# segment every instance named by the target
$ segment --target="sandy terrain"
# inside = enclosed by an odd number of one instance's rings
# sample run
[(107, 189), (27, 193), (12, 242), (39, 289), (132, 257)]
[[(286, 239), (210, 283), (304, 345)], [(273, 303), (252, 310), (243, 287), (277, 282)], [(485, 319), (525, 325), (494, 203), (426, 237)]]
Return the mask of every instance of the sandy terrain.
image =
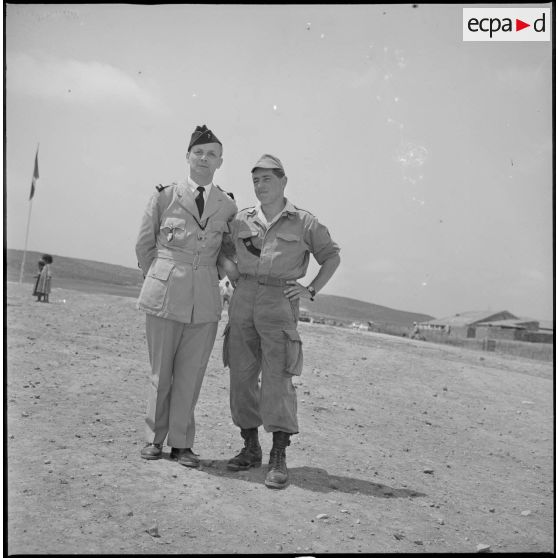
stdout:
[[(197, 408), (197, 441), (194, 449), (204, 459), (201, 470), (187, 469), (168, 459), (151, 462), (140, 459), (148, 368), (143, 314), (137, 311), (132, 298), (53, 289), (51, 304), (36, 303), (29, 284), (7, 284), (8, 551), (12, 553), (295, 553), (474, 552), (487, 546), (494, 552), (549, 552), (554, 550), (553, 364), (302, 322), (306, 367), (297, 382), (301, 431), (286, 453), (292, 482), (286, 490), (271, 490), (262, 485), (267, 466), (240, 473), (226, 472), (225, 462), (241, 448), (239, 432), (231, 423), (228, 406), (228, 372), (221, 364), (223, 317)], [(263, 454), (269, 454), (271, 435), (263, 435)]]

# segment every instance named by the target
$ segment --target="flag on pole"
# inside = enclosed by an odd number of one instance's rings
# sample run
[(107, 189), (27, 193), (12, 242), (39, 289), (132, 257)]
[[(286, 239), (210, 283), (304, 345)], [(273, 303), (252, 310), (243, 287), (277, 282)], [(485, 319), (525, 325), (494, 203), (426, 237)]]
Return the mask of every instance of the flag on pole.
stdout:
[(34, 170), (32, 179), (31, 188), (29, 199), (30, 201), (33, 197), (35, 192), (36, 182), (38, 178), (39, 180), (38, 158), (38, 147), (37, 150), (35, 159)]

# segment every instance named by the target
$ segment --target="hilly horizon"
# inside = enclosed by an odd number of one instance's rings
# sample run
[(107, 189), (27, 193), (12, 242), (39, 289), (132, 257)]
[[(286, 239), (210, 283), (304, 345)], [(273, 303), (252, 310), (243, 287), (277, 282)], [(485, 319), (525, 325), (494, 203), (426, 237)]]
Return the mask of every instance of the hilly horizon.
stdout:
[[(53, 258), (53, 288), (63, 288), (133, 297), (138, 296), (143, 280), (140, 270), (114, 264), (52, 254)], [(371, 321), (375, 323), (402, 326), (411, 326), (414, 321), (426, 321), (435, 318), (429, 315), (398, 310), (368, 302), (338, 295), (320, 294), (314, 302), (305, 301), (301, 304), (313, 316), (349, 322), (364, 322)], [(18, 282), (19, 278), (23, 250), (7, 249), (5, 264), (6, 280)], [(44, 252), (27, 251), (23, 277), (23, 282), (32, 283), (37, 272), (37, 263)]]

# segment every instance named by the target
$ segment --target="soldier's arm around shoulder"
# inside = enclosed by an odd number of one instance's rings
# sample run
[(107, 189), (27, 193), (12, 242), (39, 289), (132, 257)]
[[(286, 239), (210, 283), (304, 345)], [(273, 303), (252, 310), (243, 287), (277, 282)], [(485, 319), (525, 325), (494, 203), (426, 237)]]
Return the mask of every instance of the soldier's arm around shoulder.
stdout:
[(218, 185), (215, 186), (224, 194), (230, 198), (234, 203), (235, 198), (233, 193), (225, 191), (223, 188)]
[(219, 186), (216, 187), (224, 194), (224, 197), (226, 202), (226, 229), (223, 233), (221, 250), (220, 252), (220, 256), (224, 256), (230, 259), (234, 259), (236, 252), (234, 245), (234, 242), (231, 236), (233, 222), (238, 212), (238, 208), (233, 195), (231, 192), (227, 192)]
[(158, 185), (155, 192), (152, 195), (144, 211), (141, 222), (135, 248), (138, 264), (145, 277), (152, 262), (155, 258), (156, 250), (156, 241), (159, 233), (162, 207), (165, 203), (169, 204), (172, 197), (172, 187), (166, 186)]
[(218, 273), (220, 278), (228, 276), (233, 282), (237, 280), (238, 271), (236, 265), (236, 249), (234, 241), (234, 232), (235, 220), (238, 210), (234, 197), (231, 193), (226, 193), (229, 197), (227, 224), (227, 230), (223, 231), (222, 243), (218, 259)]

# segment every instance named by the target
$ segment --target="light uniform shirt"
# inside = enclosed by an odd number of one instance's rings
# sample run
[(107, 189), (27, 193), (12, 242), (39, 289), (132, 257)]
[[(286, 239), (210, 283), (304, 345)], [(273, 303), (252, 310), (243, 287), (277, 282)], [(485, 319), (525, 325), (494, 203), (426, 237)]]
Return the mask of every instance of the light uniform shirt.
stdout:
[(305, 276), (308, 266), (311, 253), (320, 265), (340, 252), (339, 246), (333, 241), (327, 228), (319, 222), (317, 218), (307, 211), (297, 208), (287, 200), (284, 208), (268, 225), (266, 219), (257, 213), (262, 209), (257, 206), (245, 209), (239, 212), (231, 223), (231, 234), (235, 247), (239, 272), (260, 277), (270, 277), (284, 279), (298, 279)]
[(218, 273), (216, 262), (223, 243), (223, 237), (229, 233), (229, 224), (238, 210), (234, 200), (217, 186), (209, 189), (202, 220), (195, 202), (197, 184), (186, 180), (181, 182), (157, 188), (147, 205), (141, 223), (136, 243), (136, 256), (145, 277), (138, 301), (138, 308), (152, 315), (184, 323), (201, 323), (217, 321), (221, 318), (221, 303)]

